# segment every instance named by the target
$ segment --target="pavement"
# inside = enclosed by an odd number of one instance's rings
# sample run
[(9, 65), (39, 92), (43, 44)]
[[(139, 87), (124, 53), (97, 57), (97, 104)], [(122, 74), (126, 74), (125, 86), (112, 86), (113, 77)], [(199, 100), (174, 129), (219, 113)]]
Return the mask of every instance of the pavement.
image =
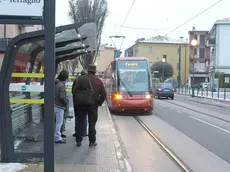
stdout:
[[(67, 144), (55, 144), (55, 172), (114, 172), (127, 171), (127, 172), (131, 170), (129, 163), (125, 158), (122, 150), (120, 144), (116, 131), (114, 127), (113, 121), (106, 107), (104, 106), (99, 108), (99, 117), (97, 125), (97, 138), (98, 146), (91, 148), (89, 147), (88, 138), (84, 138), (82, 147), (77, 147), (75, 143), (74, 137), (72, 137), (74, 130), (74, 119), (68, 120), (66, 126)], [(25, 164), (29, 166), (19, 172), (44, 172), (44, 167), (42, 163), (36, 163), (34, 164)]]

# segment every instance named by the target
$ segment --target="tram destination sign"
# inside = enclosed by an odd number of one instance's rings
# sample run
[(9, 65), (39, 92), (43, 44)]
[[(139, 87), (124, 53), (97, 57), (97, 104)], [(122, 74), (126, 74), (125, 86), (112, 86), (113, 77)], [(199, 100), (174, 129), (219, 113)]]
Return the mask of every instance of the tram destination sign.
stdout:
[(147, 62), (145, 61), (137, 61), (139, 60), (133, 61), (135, 60), (131, 61), (131, 60), (129, 61), (119, 61), (118, 66), (120, 67), (118, 68), (128, 69), (132, 68), (136, 69), (134, 68), (139, 69), (146, 69), (147, 67)]
[[(0, 0), (0, 19), (3, 20), (9, 21), (5, 24), (12, 23), (10, 20), (22, 20), (20, 21), (27, 20), (43, 20), (43, 12), (44, 0)], [(17, 24), (16, 22), (15, 24)], [(32, 22), (31, 24), (33, 24)]]

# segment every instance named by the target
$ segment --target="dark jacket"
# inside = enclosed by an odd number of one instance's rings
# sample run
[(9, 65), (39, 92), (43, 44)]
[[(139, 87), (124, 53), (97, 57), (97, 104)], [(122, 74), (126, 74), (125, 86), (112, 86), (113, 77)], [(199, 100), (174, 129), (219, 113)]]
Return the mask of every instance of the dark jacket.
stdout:
[(65, 84), (64, 82), (57, 80), (55, 80), (55, 106), (59, 108), (66, 109), (66, 108), (68, 105), (69, 101), (67, 95)]
[[(90, 74), (86, 74), (88, 75), (80, 76), (75, 80), (72, 91), (73, 95), (76, 95), (78, 90), (90, 89), (89, 78), (91, 82), (95, 93), (95, 96), (96, 104), (100, 106), (102, 105), (106, 98), (106, 93), (105, 88), (101, 80), (97, 76)], [(77, 103), (76, 101), (75, 103)]]

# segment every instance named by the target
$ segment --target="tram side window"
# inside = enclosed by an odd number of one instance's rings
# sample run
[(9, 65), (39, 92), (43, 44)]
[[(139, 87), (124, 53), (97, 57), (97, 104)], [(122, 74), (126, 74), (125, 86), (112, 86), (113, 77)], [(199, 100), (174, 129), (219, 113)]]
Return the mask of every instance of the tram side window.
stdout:
[(113, 71), (111, 78), (112, 86), (112, 91), (115, 92), (116, 90), (116, 75), (115, 77), (114, 73)]

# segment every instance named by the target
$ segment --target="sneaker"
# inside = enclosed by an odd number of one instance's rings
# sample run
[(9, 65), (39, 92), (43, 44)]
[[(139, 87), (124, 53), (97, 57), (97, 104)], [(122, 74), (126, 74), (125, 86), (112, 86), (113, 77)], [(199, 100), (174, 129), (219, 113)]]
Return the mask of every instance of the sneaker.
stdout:
[(60, 144), (66, 144), (66, 141), (64, 140), (58, 140), (60, 141), (55, 141), (55, 143)]
[(93, 147), (97, 146), (97, 143), (95, 142), (90, 142), (89, 145), (89, 147)]
[(77, 142), (76, 146), (79, 147), (83, 144), (81, 142)]
[(62, 138), (66, 138), (67, 136), (62, 133), (61, 136)]

